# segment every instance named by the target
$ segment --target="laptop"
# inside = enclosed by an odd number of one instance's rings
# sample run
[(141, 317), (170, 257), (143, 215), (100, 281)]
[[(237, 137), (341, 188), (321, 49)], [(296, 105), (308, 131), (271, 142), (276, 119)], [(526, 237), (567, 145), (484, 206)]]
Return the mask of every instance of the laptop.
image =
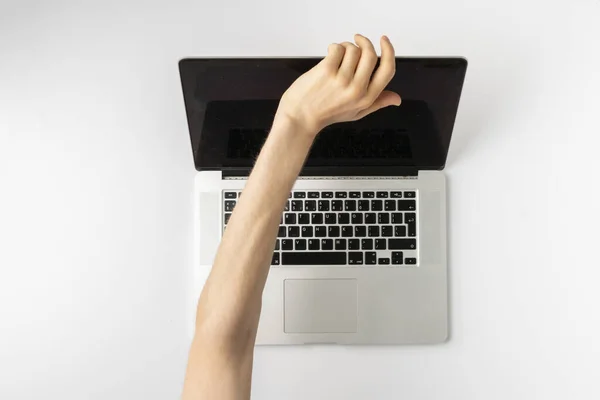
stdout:
[[(448, 302), (446, 218), (446, 181), (443, 173), (467, 66), (464, 58), (396, 58), (396, 75), (387, 87), (402, 96), (402, 106), (382, 109), (359, 121), (331, 125), (319, 134), (283, 211), (268, 279), (264, 290), (257, 344), (276, 345), (339, 343), (344, 344), (416, 344), (445, 342), (448, 337)], [(249, 58), (239, 59), (206, 58), (180, 60), (179, 67), (195, 168), (196, 283), (200, 288), (213, 261), (221, 237), (272, 123), (281, 96), (294, 81), (318, 62), (319, 58)]]

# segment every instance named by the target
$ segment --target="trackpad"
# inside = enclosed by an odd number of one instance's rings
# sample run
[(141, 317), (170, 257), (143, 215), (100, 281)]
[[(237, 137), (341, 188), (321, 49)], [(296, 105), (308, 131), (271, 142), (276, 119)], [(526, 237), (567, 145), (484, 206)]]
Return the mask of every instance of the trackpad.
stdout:
[(357, 284), (355, 279), (289, 279), (284, 281), (284, 332), (289, 333), (352, 333), (357, 331)]

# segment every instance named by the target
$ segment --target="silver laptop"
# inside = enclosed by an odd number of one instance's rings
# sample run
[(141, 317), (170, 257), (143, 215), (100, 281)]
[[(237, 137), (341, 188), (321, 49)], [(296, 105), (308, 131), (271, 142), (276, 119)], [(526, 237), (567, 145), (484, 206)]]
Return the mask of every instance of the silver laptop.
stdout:
[[(276, 246), (264, 294), (257, 344), (302, 344), (329, 343), (352, 344), (411, 344), (444, 342), (448, 337), (448, 313), (446, 235), (446, 182), (443, 172), (467, 66), (463, 58), (396, 58), (396, 76), (387, 87), (402, 95), (403, 105), (381, 110), (359, 121), (330, 126), (319, 134), (289, 198), (281, 219)], [(318, 62), (316, 58), (262, 59), (184, 59), (179, 64), (191, 141), (197, 175), (195, 183), (197, 288), (201, 287), (213, 261), (221, 236), (240, 196), (257, 155), (268, 133), (281, 95), (295, 79)]]

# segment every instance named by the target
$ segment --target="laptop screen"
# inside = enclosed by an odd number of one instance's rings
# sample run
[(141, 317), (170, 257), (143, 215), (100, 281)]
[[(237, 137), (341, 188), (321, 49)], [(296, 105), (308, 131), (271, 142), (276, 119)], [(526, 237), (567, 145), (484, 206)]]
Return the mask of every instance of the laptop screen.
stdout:
[[(386, 89), (400, 93), (402, 106), (382, 109), (358, 121), (333, 125), (325, 129), (318, 135), (307, 159), (305, 169), (324, 167), (413, 167), (417, 169), (441, 169), (445, 163), (466, 69), (466, 60), (459, 58), (396, 58), (396, 74)], [(221, 170), (230, 168), (250, 170), (269, 132), (281, 95), (299, 76), (314, 66), (321, 59), (311, 58), (285, 59), (186, 59), (179, 62), (189, 129), (196, 168), (200, 170)]]

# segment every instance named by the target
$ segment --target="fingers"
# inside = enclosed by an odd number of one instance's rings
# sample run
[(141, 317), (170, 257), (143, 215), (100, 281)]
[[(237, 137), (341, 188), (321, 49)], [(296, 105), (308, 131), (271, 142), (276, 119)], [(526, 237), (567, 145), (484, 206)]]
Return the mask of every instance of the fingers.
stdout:
[(344, 42), (340, 45), (344, 47), (345, 51), (338, 74), (342, 77), (347, 81), (353, 80), (358, 63), (361, 56), (361, 51), (357, 46), (352, 43), (348, 42)]
[(354, 78), (357, 84), (366, 88), (368, 85), (378, 58), (374, 47), (371, 41), (367, 38), (358, 34), (355, 37), (355, 41), (360, 49), (361, 51), (360, 59), (358, 64)]
[(401, 100), (400, 95), (396, 93), (391, 91), (382, 91), (373, 103), (366, 109), (362, 111), (358, 114), (356, 119), (360, 119), (382, 108), (394, 105), (394, 106), (398, 106), (401, 104)]
[(389, 39), (385, 36), (383, 36), (380, 41), (382, 50), (380, 64), (371, 81), (368, 88), (367, 96), (375, 101), (379, 96), (395, 74), (395, 51)]
[(345, 48), (341, 45), (336, 43), (331, 43), (328, 48), (328, 55), (324, 58), (322, 62), (326, 64), (330, 67), (337, 71), (344, 57), (345, 52)]

